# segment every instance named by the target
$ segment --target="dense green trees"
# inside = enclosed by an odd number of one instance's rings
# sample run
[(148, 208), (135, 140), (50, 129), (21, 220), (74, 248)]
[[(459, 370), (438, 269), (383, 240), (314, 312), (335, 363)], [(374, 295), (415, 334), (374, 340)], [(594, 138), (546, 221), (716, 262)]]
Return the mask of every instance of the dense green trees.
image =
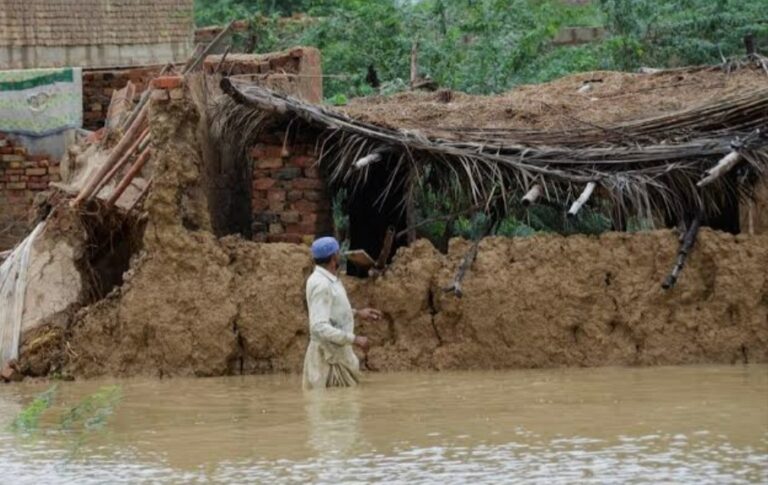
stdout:
[[(196, 0), (196, 21), (201, 25), (224, 22), (236, 18), (261, 18), (254, 25), (258, 51), (264, 52), (296, 44), (313, 45), (322, 49), (325, 73), (337, 76), (326, 80), (326, 94), (364, 95), (371, 91), (364, 81), (369, 64), (375, 67), (387, 90), (395, 90), (404, 85), (409, 75), (409, 54), (413, 40), (419, 40), (421, 69), (443, 86), (474, 93), (500, 92), (520, 83), (545, 81), (573, 72), (597, 69), (634, 69), (642, 65), (657, 67), (719, 62), (722, 58), (742, 53), (742, 36), (751, 32), (761, 39), (768, 38), (768, 11), (763, 0), (597, 0), (586, 6), (569, 6), (560, 1), (507, 0)], [(551, 40), (561, 27), (574, 25), (605, 26), (610, 34), (603, 42), (577, 46), (553, 46)], [(308, 22), (278, 22), (277, 17), (303, 12), (313, 19)]]

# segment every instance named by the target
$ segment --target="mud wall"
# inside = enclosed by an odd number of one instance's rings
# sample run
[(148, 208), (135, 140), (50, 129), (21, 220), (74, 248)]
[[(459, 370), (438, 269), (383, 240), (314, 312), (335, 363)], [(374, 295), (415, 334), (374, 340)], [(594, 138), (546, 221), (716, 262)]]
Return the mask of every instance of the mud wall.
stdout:
[[(467, 241), (452, 240), (447, 256), (439, 253), (425, 240), (399, 250), (390, 269), (380, 279), (345, 279), (354, 306), (376, 306), (384, 312), (384, 321), (358, 324), (358, 333), (370, 336), (373, 344), (364, 367), (372, 370), (515, 368), (577, 366), (768, 362), (768, 236), (732, 236), (705, 229), (675, 290), (664, 292), (659, 285), (674, 260), (678, 236), (670, 230), (636, 234), (611, 233), (596, 237), (541, 236), (519, 239), (490, 238), (483, 241), (477, 259), (465, 281), (462, 300), (443, 292), (468, 248)], [(262, 244), (231, 236), (219, 239), (212, 236), (201, 176), (201, 156), (196, 141), (198, 113), (184, 98), (151, 103), (155, 180), (146, 204), (147, 218), (143, 251), (134, 257), (122, 287), (80, 313), (56, 346), (27, 341), (22, 348), (22, 364), (29, 369), (39, 359), (61, 361), (65, 372), (84, 377), (103, 375), (197, 376), (299, 371), (307, 343), (307, 321), (303, 285), (312, 268), (306, 245), (282, 243)]]

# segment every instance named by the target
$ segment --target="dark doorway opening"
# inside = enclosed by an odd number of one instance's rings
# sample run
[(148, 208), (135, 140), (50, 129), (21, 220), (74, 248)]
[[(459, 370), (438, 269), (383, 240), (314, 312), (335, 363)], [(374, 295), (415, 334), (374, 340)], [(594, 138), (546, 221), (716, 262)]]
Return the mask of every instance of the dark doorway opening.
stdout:
[[(374, 260), (378, 259), (383, 247), (387, 230), (392, 226), (397, 234), (407, 228), (405, 205), (405, 182), (408, 178), (405, 173), (395, 175), (397, 181), (390, 187), (393, 167), (397, 165), (395, 159), (388, 159), (370, 166), (365, 183), (355, 188), (348, 188), (348, 196), (344, 208), (349, 217), (348, 236), (351, 250), (362, 249)], [(407, 238), (403, 236), (395, 239), (390, 252), (387, 256), (387, 263), (390, 262), (398, 247), (407, 245)], [(368, 272), (348, 261), (347, 274), (360, 277), (368, 277)]]

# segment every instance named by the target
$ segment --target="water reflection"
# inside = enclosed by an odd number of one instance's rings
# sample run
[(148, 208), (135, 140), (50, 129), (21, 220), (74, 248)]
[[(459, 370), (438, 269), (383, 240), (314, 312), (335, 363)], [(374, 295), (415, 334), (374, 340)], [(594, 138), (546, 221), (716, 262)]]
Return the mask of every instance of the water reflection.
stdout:
[[(48, 384), (36, 383), (0, 387), (0, 483), (245, 483), (353, 483), (377, 481), (399, 483), (497, 483), (515, 477), (534, 483), (696, 482), (768, 483), (768, 365), (740, 367), (715, 366), (642, 369), (576, 369), (497, 372), (374, 374), (359, 388), (303, 393), (297, 376), (121, 381), (124, 398), (105, 431), (88, 435), (74, 459), (69, 455), (71, 437), (59, 432), (20, 437), (6, 429), (13, 416)], [(60, 411), (110, 382), (62, 383), (54, 410)]]
[(309, 435), (308, 442), (320, 458), (332, 458), (348, 454), (357, 449), (361, 449), (362, 441), (360, 430), (360, 388), (347, 388), (324, 391), (308, 391), (304, 393), (307, 422), (309, 429)]

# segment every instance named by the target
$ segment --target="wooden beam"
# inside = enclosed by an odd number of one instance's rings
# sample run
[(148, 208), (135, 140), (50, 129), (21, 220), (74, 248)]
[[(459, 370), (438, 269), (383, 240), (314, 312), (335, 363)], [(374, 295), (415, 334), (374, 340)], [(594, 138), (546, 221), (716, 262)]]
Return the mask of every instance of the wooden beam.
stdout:
[(594, 191), (596, 187), (596, 182), (589, 182), (584, 190), (579, 197), (571, 206), (568, 212), (568, 216), (575, 217), (581, 209), (582, 207), (588, 200)]
[(414, 41), (412, 45), (411, 53), (410, 74), (410, 85), (412, 89), (415, 86), (419, 78), (418, 69), (418, 41)]
[(668, 290), (674, 287), (684, 267), (687, 258), (694, 246), (701, 223), (701, 216), (699, 215), (693, 219), (686, 232), (682, 242), (678, 251), (677, 261), (673, 269), (662, 284), (663, 289)]
[(706, 171), (706, 176), (696, 184), (699, 187), (703, 187), (713, 182), (721, 177), (737, 165), (742, 159), (739, 153), (735, 151), (732, 151), (724, 157), (713, 167)]
[(126, 151), (135, 141), (139, 136), (142, 130), (144, 123), (147, 119), (149, 104), (145, 104), (141, 111), (120, 141), (110, 153), (107, 159), (97, 172), (88, 180), (83, 188), (74, 200), (70, 204), (71, 207), (78, 207), (82, 202), (91, 198), (97, 186), (101, 181), (111, 170), (116, 162), (124, 155)]
[(391, 252), (395, 237), (395, 229), (393, 226), (389, 226), (386, 232), (383, 242), (382, 248), (378, 257), (376, 264), (376, 269), (384, 269), (386, 265)]
[(149, 130), (147, 127), (136, 140), (134, 144), (128, 149), (118, 162), (116, 162), (112, 168), (97, 184), (93, 192), (96, 196), (100, 191), (130, 159), (131, 156), (136, 152), (141, 153), (144, 149), (149, 141)]
[(107, 206), (109, 207), (113, 206), (130, 184), (135, 177), (136, 177), (150, 157), (151, 152), (151, 148), (146, 148), (130, 168), (126, 174), (115, 189), (114, 189), (107, 202)]

